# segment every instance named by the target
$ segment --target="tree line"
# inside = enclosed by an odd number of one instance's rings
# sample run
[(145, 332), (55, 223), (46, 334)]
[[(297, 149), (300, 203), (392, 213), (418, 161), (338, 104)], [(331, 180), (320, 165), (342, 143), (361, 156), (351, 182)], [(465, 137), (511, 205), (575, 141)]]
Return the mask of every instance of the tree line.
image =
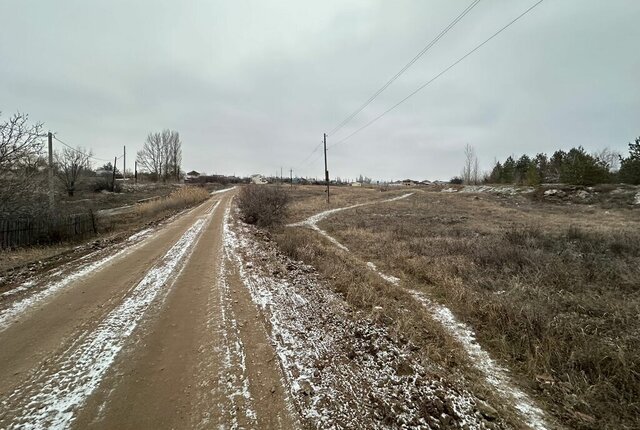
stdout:
[(550, 157), (545, 153), (539, 153), (534, 156), (524, 154), (518, 158), (510, 156), (503, 161), (497, 161), (489, 173), (480, 178), (478, 173), (477, 158), (473, 149), (468, 144), (465, 150), (465, 162), (461, 178), (456, 178), (452, 181), (470, 184), (483, 182), (488, 183), (525, 185), (534, 186), (544, 183), (561, 183), (587, 186), (605, 183), (624, 183), (636, 185), (640, 184), (640, 136), (635, 141), (628, 144), (628, 155), (624, 156), (608, 149), (603, 150), (598, 153), (589, 153), (581, 146), (566, 151), (557, 149)]

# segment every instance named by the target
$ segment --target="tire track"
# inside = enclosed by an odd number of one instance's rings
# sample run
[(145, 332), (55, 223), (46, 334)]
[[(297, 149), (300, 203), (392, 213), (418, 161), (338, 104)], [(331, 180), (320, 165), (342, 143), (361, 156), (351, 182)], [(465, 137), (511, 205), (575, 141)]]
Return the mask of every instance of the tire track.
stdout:
[[(38, 429), (43, 428), (58, 429), (67, 428), (73, 420), (78, 409), (99, 384), (104, 374), (110, 367), (132, 333), (156, 298), (167, 293), (206, 224), (206, 218), (202, 217), (193, 224), (168, 251), (157, 264), (153, 266), (120, 305), (115, 308), (100, 322), (95, 330), (82, 333), (72, 345), (57, 358), (39, 368), (29, 380), (3, 400), (0, 416), (0, 427), (11, 429)], [(111, 260), (107, 260), (93, 270), (95, 271)]]

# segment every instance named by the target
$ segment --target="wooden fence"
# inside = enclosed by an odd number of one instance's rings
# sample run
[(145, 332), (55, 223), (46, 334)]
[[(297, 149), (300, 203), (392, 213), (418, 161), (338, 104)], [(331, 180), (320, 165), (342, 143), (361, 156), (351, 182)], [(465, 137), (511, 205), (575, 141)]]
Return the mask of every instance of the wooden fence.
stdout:
[(97, 233), (95, 215), (91, 212), (85, 213), (62, 216), (32, 217), (4, 218), (0, 218), (0, 248), (4, 249), (9, 248), (39, 244), (46, 244), (59, 242), (67, 240), (83, 239), (91, 236)]

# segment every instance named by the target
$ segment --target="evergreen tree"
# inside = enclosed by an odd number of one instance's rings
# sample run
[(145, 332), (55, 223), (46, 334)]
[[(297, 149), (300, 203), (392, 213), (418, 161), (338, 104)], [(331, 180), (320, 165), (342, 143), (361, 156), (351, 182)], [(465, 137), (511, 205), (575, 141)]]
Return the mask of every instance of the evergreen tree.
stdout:
[(500, 182), (510, 184), (514, 182), (515, 168), (516, 163), (514, 159), (510, 155), (505, 161), (503, 165), (502, 173)]
[(492, 183), (502, 183), (503, 168), (501, 163), (497, 161), (489, 177), (489, 182)]
[(526, 154), (521, 156), (518, 160), (515, 165), (515, 169), (514, 178), (515, 183), (520, 184), (524, 183), (526, 180), (528, 171), (531, 164), (531, 160)]
[(635, 139), (635, 143), (629, 143), (629, 156), (626, 158), (620, 158), (620, 164), (619, 177), (622, 182), (636, 185), (640, 184), (640, 137)]
[(586, 152), (581, 146), (577, 148), (572, 148), (567, 154), (561, 168), (560, 177), (561, 182), (569, 184), (580, 185), (592, 185), (607, 182), (608, 178), (608, 168), (599, 160)]

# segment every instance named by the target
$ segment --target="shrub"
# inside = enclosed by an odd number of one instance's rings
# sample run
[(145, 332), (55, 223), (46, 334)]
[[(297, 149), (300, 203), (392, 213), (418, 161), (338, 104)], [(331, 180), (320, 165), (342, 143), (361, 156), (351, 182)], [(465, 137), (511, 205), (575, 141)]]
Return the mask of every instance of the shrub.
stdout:
[(269, 226), (281, 223), (285, 216), (290, 197), (282, 187), (274, 187), (263, 185), (255, 185), (251, 184), (243, 188), (239, 194), (238, 203), (243, 221), (250, 224), (255, 224), (261, 227)]
[(112, 191), (118, 193), (120, 193), (122, 190), (121, 184), (117, 182), (113, 185), (113, 191), (112, 188), (111, 179), (102, 177), (97, 179), (93, 184), (93, 192), (100, 192), (104, 190), (108, 191)]

